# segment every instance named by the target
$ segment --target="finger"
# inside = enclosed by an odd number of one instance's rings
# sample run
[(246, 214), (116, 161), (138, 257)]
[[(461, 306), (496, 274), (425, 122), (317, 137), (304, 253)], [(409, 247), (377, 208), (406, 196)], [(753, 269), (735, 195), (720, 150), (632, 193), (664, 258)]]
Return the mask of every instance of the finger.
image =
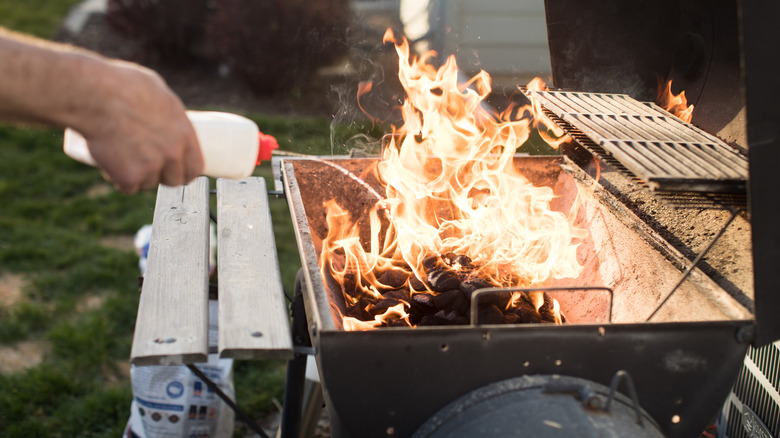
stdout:
[(178, 186), (185, 183), (185, 173), (183, 161), (180, 157), (179, 159), (170, 159), (165, 162), (164, 165), (159, 174), (159, 182), (168, 186)]
[(108, 172), (104, 169), (100, 169), (100, 173), (104, 180), (110, 184), (116, 190), (126, 195), (131, 195), (137, 192), (140, 188), (140, 184), (136, 184), (127, 182), (121, 184), (113, 180)]
[(204, 159), (196, 138), (194, 144), (187, 149), (184, 156), (184, 177), (187, 183), (190, 182), (202, 174), (204, 166)]
[(140, 184), (140, 189), (145, 190), (151, 190), (156, 188), (161, 182), (159, 178), (155, 176), (156, 177), (150, 177), (143, 181), (144, 182)]

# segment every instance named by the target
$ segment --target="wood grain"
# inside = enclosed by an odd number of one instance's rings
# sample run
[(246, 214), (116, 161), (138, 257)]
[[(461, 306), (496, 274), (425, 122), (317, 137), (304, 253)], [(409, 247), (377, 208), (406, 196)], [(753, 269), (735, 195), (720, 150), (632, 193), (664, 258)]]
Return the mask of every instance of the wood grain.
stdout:
[(208, 352), (208, 312), (209, 184), (207, 178), (201, 177), (186, 186), (178, 187), (159, 186), (158, 191), (146, 271), (139, 306), (130, 360), (137, 365), (164, 365), (207, 361)]
[(292, 358), (292, 341), (287, 310), (278, 262), (265, 180), (261, 178), (253, 177), (240, 181), (224, 179), (217, 180), (218, 267), (219, 281), (219, 356), (243, 359)]

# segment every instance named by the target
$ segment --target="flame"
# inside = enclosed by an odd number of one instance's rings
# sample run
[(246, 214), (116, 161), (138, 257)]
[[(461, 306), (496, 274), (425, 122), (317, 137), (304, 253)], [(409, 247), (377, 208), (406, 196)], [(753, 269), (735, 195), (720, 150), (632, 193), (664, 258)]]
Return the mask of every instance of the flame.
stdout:
[(673, 94), (672, 89), (671, 91), (672, 80), (668, 80), (665, 86), (659, 84), (659, 88), (657, 94), (656, 103), (664, 109), (687, 123), (691, 123), (694, 105), (688, 105), (684, 90), (677, 95)]
[[(380, 315), (370, 315), (372, 305), (384, 299), (387, 291), (406, 289), (412, 297), (421, 289), (410, 290), (411, 279), (426, 279), (425, 260), (450, 254), (465, 256), (467, 261), (450, 263), (450, 270), (481, 279), (491, 286), (514, 287), (537, 286), (554, 279), (578, 276), (582, 268), (576, 258), (577, 238), (585, 237), (586, 231), (574, 225), (574, 215), (550, 210), (550, 203), (555, 196), (550, 187), (536, 187), (515, 168), (514, 153), (528, 139), (532, 125), (542, 125), (551, 143), (560, 144), (565, 134), (539, 111), (529, 107), (511, 107), (497, 115), (482, 104), (491, 91), (490, 77), (484, 70), (465, 83), (458, 83), (458, 70), (454, 57), (450, 57), (438, 70), (429, 63), (433, 52), (411, 57), (406, 39), (397, 40), (389, 29), (383, 40), (393, 43), (399, 56), (399, 79), (408, 94), (401, 108), (404, 124), (397, 128), (375, 169), (377, 178), (384, 184), (386, 198), (378, 202), (369, 213), (370, 234), (367, 245), (362, 245), (358, 224), (334, 201), (325, 202), (328, 234), (323, 240), (320, 267), (329, 284), (342, 289), (346, 305), (363, 316), (343, 318), (345, 330), (364, 330), (392, 323), (410, 325), (408, 314), (409, 302), (403, 300)], [(543, 81), (532, 81), (529, 87), (544, 87)], [(428, 284), (422, 281), (426, 293), (436, 295)], [(521, 297), (514, 295), (507, 306), (512, 306)]]
[[(549, 145), (557, 150), (561, 144), (571, 142), (571, 137), (567, 134), (544, 113), (540, 102), (532, 99), (532, 108), (534, 120), (534, 127), (537, 128), (540, 135)], [(526, 87), (529, 91), (545, 91), (549, 89), (541, 79), (537, 77), (531, 80)]]
[(373, 86), (373, 81), (362, 81), (358, 84), (357, 97), (357, 102), (358, 106), (363, 113), (367, 115), (372, 122), (377, 120), (372, 116), (365, 110), (360, 102), (361, 97), (368, 93), (372, 90)]
[(405, 304), (401, 303), (397, 305), (390, 307), (386, 312), (381, 315), (377, 315), (373, 321), (362, 321), (353, 317), (347, 317), (343, 318), (343, 326), (346, 331), (360, 331), (371, 330), (381, 326), (392, 318), (402, 320), (409, 324), (408, 320), (409, 314), (404, 310)]

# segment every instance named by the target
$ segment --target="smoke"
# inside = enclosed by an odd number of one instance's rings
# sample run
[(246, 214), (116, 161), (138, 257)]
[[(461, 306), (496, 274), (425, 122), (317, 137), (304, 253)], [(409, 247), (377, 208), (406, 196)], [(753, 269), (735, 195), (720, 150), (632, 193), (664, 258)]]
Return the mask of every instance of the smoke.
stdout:
[(399, 108), (403, 101), (404, 92), (394, 73), (397, 68), (397, 57), (391, 46), (376, 44), (370, 45), (363, 42), (352, 49), (348, 68), (352, 71), (347, 80), (331, 86), (330, 93), (334, 108), (330, 125), (330, 144), (331, 154), (378, 155), (381, 151), (381, 136), (390, 130), (385, 128), (401, 121)]

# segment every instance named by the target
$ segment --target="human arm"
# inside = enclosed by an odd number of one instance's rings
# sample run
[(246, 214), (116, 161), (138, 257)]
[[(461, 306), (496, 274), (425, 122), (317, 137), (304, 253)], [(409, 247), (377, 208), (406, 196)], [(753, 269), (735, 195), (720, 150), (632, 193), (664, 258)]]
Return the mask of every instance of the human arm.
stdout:
[(195, 132), (179, 99), (154, 71), (131, 63), (107, 59), (94, 53), (17, 34), (0, 28), (0, 119), (16, 122), (34, 123), (73, 128), (86, 138), (91, 154), (106, 176), (124, 193), (132, 193), (140, 189), (151, 189), (159, 183), (173, 186), (187, 183), (199, 175), (203, 167), (203, 161)]

